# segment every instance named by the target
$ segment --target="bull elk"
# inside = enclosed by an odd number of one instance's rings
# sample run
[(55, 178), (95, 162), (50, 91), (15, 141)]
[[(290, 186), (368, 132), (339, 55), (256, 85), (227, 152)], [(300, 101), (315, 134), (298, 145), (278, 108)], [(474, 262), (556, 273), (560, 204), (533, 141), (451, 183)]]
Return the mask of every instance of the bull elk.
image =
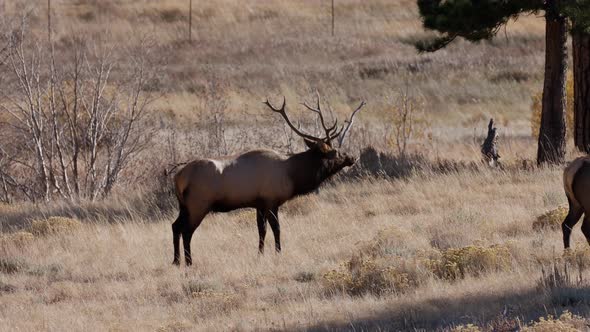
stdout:
[(339, 126), (336, 119), (332, 125), (327, 126), (320, 105), (320, 100), (318, 94), (317, 107), (312, 107), (304, 103), (304, 107), (317, 114), (325, 133), (324, 137), (316, 137), (300, 131), (289, 119), (285, 110), (285, 97), (281, 108), (276, 108), (267, 100), (264, 104), (274, 112), (280, 114), (286, 123), (298, 136), (302, 137), (308, 148), (305, 152), (285, 156), (271, 150), (253, 150), (239, 155), (218, 158), (198, 159), (189, 163), (174, 176), (175, 190), (180, 210), (178, 218), (172, 225), (174, 253), (173, 264), (180, 265), (180, 241), (182, 237), (186, 265), (192, 265), (190, 242), (195, 231), (209, 212), (226, 212), (241, 208), (255, 208), (259, 237), (259, 252), (263, 254), (267, 221), (274, 235), (276, 252), (281, 252), (279, 216), (279, 206), (297, 196), (309, 193), (317, 189), (321, 183), (344, 168), (355, 164), (355, 159), (332, 146), (332, 141), (337, 138), (341, 144), (352, 124), (356, 113), (365, 105), (364, 100), (351, 115), (346, 125)]
[(590, 244), (590, 190), (590, 156), (584, 156), (576, 159), (565, 168), (563, 176), (564, 186), (569, 206), (569, 211), (565, 219), (562, 224), (563, 240), (565, 249), (570, 248), (570, 236), (573, 228), (583, 214), (585, 214), (581, 229), (586, 239)]

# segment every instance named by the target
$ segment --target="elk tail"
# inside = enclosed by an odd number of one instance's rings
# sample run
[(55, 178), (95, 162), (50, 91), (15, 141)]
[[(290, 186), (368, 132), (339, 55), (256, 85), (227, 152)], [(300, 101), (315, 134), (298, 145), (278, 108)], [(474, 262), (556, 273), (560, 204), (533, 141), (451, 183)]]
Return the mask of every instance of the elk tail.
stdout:
[(167, 167), (164, 171), (165, 176), (169, 176), (170, 175), (180, 166), (182, 166), (188, 164), (188, 162), (180, 162), (182, 163), (171, 164), (167, 165), (170, 167), (168, 169)]

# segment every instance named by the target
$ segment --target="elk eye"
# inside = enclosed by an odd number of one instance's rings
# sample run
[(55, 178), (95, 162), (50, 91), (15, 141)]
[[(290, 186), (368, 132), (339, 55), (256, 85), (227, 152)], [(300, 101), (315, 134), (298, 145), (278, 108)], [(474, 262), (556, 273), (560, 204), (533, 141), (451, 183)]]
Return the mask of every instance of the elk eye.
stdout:
[(326, 153), (327, 158), (332, 159), (336, 158), (337, 156), (337, 151), (335, 150), (330, 150), (330, 151)]

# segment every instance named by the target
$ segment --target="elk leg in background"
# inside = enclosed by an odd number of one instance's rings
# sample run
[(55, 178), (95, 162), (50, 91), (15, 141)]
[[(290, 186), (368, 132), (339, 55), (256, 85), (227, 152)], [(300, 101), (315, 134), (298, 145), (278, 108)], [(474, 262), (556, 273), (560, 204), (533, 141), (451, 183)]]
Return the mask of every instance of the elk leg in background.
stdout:
[[(574, 203), (568, 198), (569, 210), (568, 214), (562, 224), (563, 240), (564, 244), (564, 248), (567, 249), (570, 247), (570, 239), (571, 233), (573, 228), (580, 218), (583, 213), (584, 212), (582, 208), (578, 206)], [(590, 222), (587, 222), (585, 217), (584, 223), (587, 229), (590, 225)], [(586, 235), (588, 233), (584, 232), (587, 239), (590, 234)], [(583, 227), (583, 232), (584, 230), (584, 224)]]
[(278, 207), (276, 207), (271, 209), (269, 214), (268, 215), (268, 221), (270, 225), (274, 235), (275, 241), (275, 246), (276, 252), (281, 252), (280, 233), (280, 227), (278, 215)]
[(186, 208), (182, 205), (180, 205), (179, 210), (180, 210), (179, 215), (175, 222), (172, 224), (173, 238), (174, 254), (173, 265), (180, 265), (180, 243), (181, 231), (183, 226), (188, 220), (188, 212)]
[(192, 265), (191, 247), (190, 246), (192, 237), (195, 231), (199, 226), (204, 218), (206, 214), (201, 214), (196, 217), (192, 217), (189, 223), (185, 223), (182, 234), (184, 250), (185, 258), (185, 264), (188, 266)]
[(590, 244), (590, 217), (585, 215), (584, 218), (581, 228), (582, 231), (588, 243)]
[(266, 232), (266, 225), (267, 213), (266, 211), (261, 209), (257, 209), (257, 223), (259, 235), (259, 253), (262, 254), (264, 253), (264, 249)]

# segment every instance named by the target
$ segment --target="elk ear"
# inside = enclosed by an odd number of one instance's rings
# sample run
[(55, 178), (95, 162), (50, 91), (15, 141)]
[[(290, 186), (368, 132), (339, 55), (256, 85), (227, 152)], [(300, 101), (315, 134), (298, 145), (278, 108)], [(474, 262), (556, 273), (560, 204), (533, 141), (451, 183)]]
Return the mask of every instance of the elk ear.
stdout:
[(306, 138), (304, 138), (304, 142), (309, 149), (312, 149), (316, 147), (317, 143), (316, 141), (310, 140)]

